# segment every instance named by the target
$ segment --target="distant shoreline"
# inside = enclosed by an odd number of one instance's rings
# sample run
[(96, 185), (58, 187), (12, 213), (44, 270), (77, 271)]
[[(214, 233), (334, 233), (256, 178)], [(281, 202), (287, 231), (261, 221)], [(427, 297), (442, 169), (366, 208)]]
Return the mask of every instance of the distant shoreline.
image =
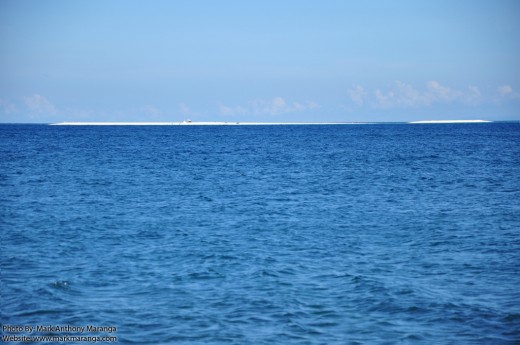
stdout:
[(444, 124), (457, 123), (489, 123), (493, 121), (485, 120), (424, 120), (420, 121), (415, 121), (409, 122), (407, 123), (414, 124), (441, 124), (446, 123)]
[[(181, 121), (179, 122), (61, 122), (48, 124), (54, 126), (224, 126), (251, 125), (255, 126), (276, 125), (353, 125), (376, 124), (383, 124), (376, 122), (201, 122)], [(446, 124), (469, 123), (488, 123), (493, 122), (486, 120), (425, 120), (421, 121), (403, 122), (405, 124)]]
[(67, 122), (53, 123), (49, 125), (62, 126), (180, 126), (178, 125), (187, 126), (221, 126), (252, 125), (345, 125), (368, 124), (370, 123), (352, 122), (321, 122), (317, 123), (311, 122), (290, 122), (286, 123), (272, 122), (192, 122), (182, 121), (180, 122)]

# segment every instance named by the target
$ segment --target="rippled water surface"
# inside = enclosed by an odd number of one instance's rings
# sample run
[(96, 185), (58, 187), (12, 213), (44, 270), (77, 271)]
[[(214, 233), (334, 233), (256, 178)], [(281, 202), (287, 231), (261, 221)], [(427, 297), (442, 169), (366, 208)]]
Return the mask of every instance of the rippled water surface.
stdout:
[(452, 343), (512, 344), (520, 341), (520, 124), (516, 123), (439, 125), (289, 126), (60, 127), (41, 125), (0, 125), (1, 325), (113, 325), (120, 343), (151, 344), (279, 344)]

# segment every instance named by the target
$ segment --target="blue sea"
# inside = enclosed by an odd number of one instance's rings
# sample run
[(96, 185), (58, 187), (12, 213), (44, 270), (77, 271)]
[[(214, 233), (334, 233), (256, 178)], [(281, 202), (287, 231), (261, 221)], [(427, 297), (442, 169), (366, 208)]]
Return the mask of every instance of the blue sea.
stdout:
[(50, 336), (48, 343), (70, 342), (72, 336), (100, 336), (99, 343), (150, 344), (520, 344), (520, 123), (480, 123), (476, 124), (405, 124), (246, 126), (90, 126), (0, 125), (0, 278), (2, 335), (20, 344), (34, 336)]

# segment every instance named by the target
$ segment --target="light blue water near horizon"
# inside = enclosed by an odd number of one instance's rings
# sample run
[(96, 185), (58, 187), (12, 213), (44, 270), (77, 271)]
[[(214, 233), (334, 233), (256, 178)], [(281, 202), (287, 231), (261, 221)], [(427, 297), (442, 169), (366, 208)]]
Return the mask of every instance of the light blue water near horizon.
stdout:
[(516, 123), (423, 125), (391, 124), (348, 126), (303, 126), (61, 127), (41, 125), (0, 125), (1, 325), (116, 325), (118, 342), (126, 344), (413, 344), (516, 344), (520, 340), (520, 124)]

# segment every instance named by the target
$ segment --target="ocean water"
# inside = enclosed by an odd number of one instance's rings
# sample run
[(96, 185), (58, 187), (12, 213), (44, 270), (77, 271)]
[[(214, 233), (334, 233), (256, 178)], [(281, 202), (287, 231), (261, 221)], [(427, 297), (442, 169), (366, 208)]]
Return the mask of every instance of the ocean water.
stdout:
[[(520, 340), (520, 125), (516, 123), (410, 125), (406, 124), (303, 126), (61, 127), (42, 125), (0, 125), (0, 278), (2, 335), (21, 336), (113, 335), (122, 344), (519, 344)], [(104, 328), (97, 332), (68, 329), (12, 329), (5, 326), (36, 327), (41, 325), (80, 327), (91, 325)]]

